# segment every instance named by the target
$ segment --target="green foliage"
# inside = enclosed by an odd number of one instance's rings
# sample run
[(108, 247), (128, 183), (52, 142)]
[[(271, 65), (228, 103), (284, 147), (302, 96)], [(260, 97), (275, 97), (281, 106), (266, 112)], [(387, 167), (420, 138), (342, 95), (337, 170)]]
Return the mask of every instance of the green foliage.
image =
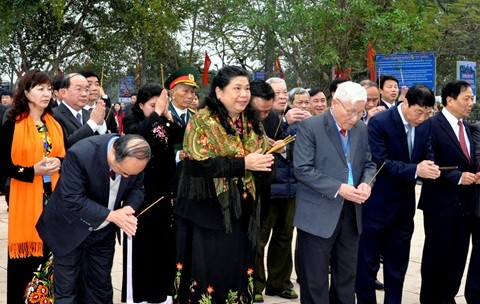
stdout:
[(89, 0), (85, 1), (65, 0), (44, 0), (35, 2), (18, 0), (10, 0), (5, 3), (5, 12), (0, 22), (0, 67), (4, 71), (17, 71), (20, 67), (23, 71), (33, 68), (39, 68), (53, 73), (58, 67), (65, 72), (76, 71), (81, 68), (90, 68), (99, 72), (104, 69), (107, 82), (115, 83), (126, 74), (132, 74), (140, 67), (144, 83), (149, 78), (158, 81), (160, 77), (160, 63), (175, 70), (182, 61), (178, 46), (174, 35), (180, 28), (185, 12), (180, 6), (168, 0)]
[(99, 72), (103, 67), (107, 84), (116, 82), (125, 75), (137, 74), (143, 83), (149, 81), (161, 81), (160, 71), (163, 66), (164, 78), (179, 67), (190, 65), (197, 67), (202, 73), (204, 49), (220, 58), (220, 63), (214, 62), (212, 71), (230, 64), (240, 65), (251, 71), (265, 69), (268, 77), (273, 76), (273, 62), (279, 57), (289, 86), (318, 86), (326, 88), (331, 80), (331, 68), (351, 69), (353, 81), (368, 77), (365, 57), (368, 42), (372, 43), (377, 54), (434, 51), (437, 56), (437, 88), (455, 78), (455, 61), (460, 60), (476, 60), (480, 55), (475, 43), (480, 37), (480, 10), (477, 0), (453, 0), (449, 1), (417, 0), (222, 0), (42, 0), (34, 2), (25, 0), (3, 0), (0, 24), (0, 68), (9, 74), (14, 73), (20, 66), (23, 70), (35, 67), (53, 72), (59, 67), (65, 71), (74, 71), (86, 66)]
[(472, 110), (468, 118), (469, 121), (472, 122), (476, 122), (480, 121), (480, 103), (478, 102), (476, 102), (473, 106)]

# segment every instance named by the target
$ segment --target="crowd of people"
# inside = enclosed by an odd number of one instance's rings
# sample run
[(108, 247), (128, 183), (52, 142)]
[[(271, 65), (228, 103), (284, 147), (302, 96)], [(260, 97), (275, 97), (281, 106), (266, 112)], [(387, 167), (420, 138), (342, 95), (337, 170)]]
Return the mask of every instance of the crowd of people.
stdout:
[[(106, 95), (95, 72), (90, 70), (53, 77), (40, 70), (28, 70), (19, 80), (13, 93), (3, 90), (0, 111), (0, 184), (8, 205), (7, 304), (40, 302), (50, 296), (57, 303), (113, 303), (111, 272), (117, 239), (123, 247), (122, 303), (243, 303), (264, 302), (264, 294), (309, 303), (377, 304), (376, 290), (385, 289), (385, 303), (401, 303), (413, 232), (416, 207), (415, 186), (422, 182), (418, 208), (423, 211), (425, 234), (421, 270), (420, 303), (454, 303), (472, 244), (465, 291), (467, 303), (480, 303), (480, 206), (477, 195), (480, 182), (480, 125), (467, 122), (475, 97), (468, 82), (452, 81), (443, 86), (441, 108), (437, 109), (434, 93), (422, 84), (400, 89), (396, 78), (385, 74), (376, 81), (364, 80), (358, 83), (342, 78), (334, 79), (328, 89), (296, 87), (288, 90), (285, 80), (276, 77), (251, 81), (245, 69), (228, 65), (217, 72), (204, 99), (199, 101), (196, 69), (187, 66), (171, 73), (164, 83), (145, 83), (135, 93), (129, 106), (113, 101)], [(26, 289), (35, 271), (49, 260), (53, 253), (52, 290), (42, 294)], [(298, 295), (291, 280), (294, 268), (300, 288)], [(376, 279), (381, 268), (384, 282)]]

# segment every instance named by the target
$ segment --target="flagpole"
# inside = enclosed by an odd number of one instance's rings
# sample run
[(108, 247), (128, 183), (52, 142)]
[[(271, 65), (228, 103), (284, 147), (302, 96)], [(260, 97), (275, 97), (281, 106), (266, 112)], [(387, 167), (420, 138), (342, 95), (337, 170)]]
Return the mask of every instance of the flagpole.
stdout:
[(161, 83), (163, 87), (164, 81), (164, 74), (163, 65), (162, 63), (160, 67), (161, 75)]

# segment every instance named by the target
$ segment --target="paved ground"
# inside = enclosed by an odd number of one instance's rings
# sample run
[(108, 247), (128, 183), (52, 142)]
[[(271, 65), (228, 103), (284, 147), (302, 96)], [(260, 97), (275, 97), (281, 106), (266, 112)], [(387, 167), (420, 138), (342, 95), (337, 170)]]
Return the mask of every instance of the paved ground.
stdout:
[[(412, 243), (410, 262), (404, 287), (403, 300), (403, 304), (415, 304), (419, 303), (419, 293), (421, 280), (420, 277), (420, 266), (424, 233), (422, 219), (422, 212), (418, 211), (415, 217), (415, 230)], [(0, 199), (0, 304), (6, 304), (6, 284), (7, 228), (8, 215), (3, 195)], [(112, 274), (114, 289), (114, 303), (120, 303), (120, 297), (122, 274), (122, 260), (120, 247), (117, 248)], [(299, 300), (293, 301), (283, 299), (279, 297), (275, 297), (265, 296), (265, 303), (270, 304), (291, 303), (300, 302)], [(464, 279), (461, 288), (457, 297), (457, 304), (466, 304), (463, 294), (464, 290)], [(295, 283), (296, 276), (294, 272), (292, 275), (292, 281), (295, 285), (294, 289), (299, 293), (299, 285)], [(379, 303), (383, 303), (383, 292), (377, 292)], [(379, 276), (381, 281), (381, 272)]]

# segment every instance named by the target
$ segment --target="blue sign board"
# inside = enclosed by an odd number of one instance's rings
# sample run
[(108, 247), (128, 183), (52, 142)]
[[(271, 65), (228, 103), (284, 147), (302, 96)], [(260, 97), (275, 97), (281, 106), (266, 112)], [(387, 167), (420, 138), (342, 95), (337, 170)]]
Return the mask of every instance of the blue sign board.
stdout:
[(398, 79), (400, 88), (403, 86), (411, 87), (416, 84), (423, 84), (430, 88), (434, 93), (436, 86), (436, 56), (432, 51), (427, 53), (403, 53), (383, 55), (382, 54), (376, 55), (376, 73), (377, 77), (384, 75), (390, 75), (395, 77)]
[(255, 71), (253, 75), (253, 80), (265, 80), (265, 71), (261, 70), (259, 71)]
[(119, 101), (122, 102), (129, 102), (131, 101), (131, 97), (134, 90), (134, 76), (125, 76), (121, 81), (119, 85)]
[(468, 61), (457, 61), (457, 80), (463, 80), (469, 83), (473, 91), (473, 93), (476, 97), (476, 62)]

